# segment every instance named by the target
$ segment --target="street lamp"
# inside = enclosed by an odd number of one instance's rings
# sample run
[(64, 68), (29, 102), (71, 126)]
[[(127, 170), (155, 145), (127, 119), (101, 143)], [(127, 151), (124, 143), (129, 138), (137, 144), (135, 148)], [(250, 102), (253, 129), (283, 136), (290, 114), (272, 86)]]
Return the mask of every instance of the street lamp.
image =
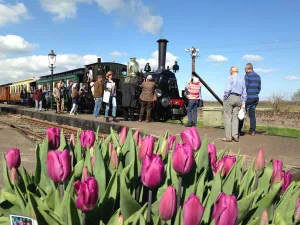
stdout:
[(190, 47), (192, 48), (187, 48), (186, 47), (185, 52), (191, 52), (192, 62), (192, 72), (195, 72), (195, 59), (199, 57), (198, 55), (199, 49), (194, 48), (196, 47)]
[(51, 68), (51, 78), (52, 82), (51, 83), (51, 88), (50, 86), (51, 90), (50, 89), (51, 96), (51, 110), (53, 110), (53, 98), (52, 100), (53, 96), (53, 71), (55, 67), (56, 57), (56, 55), (52, 49), (48, 55), (49, 65), (50, 70)]

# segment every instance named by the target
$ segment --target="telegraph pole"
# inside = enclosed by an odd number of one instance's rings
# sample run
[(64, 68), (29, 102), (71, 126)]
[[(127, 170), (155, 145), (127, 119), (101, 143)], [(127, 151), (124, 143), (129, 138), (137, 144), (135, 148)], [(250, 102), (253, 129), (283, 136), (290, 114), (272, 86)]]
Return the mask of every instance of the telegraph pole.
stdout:
[(198, 49), (194, 47), (190, 47), (192, 48), (187, 48), (186, 47), (185, 52), (191, 52), (192, 64), (192, 73), (195, 72), (195, 63), (197, 57), (198, 59), (199, 55), (198, 56), (199, 49)]

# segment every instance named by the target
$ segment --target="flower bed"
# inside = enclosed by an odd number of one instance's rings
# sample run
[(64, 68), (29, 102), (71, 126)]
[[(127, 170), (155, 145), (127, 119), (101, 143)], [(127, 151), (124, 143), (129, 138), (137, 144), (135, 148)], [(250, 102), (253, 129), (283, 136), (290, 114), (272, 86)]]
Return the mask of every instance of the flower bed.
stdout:
[(35, 218), (39, 224), (64, 225), (86, 224), (90, 225), (97, 224), (115, 225), (128, 224), (164, 224), (187, 225), (210, 224), (220, 225), (253, 224), (297, 224), (300, 216), (300, 182), (291, 182), (291, 173), (283, 170), (283, 166), (281, 160), (274, 160), (265, 165), (264, 152), (261, 148), (249, 169), (244, 166), (246, 158), (231, 152), (220, 151), (217, 155), (215, 145), (208, 142), (208, 137), (201, 139), (196, 129), (192, 128), (182, 131), (180, 142), (176, 142), (176, 137), (163, 134), (156, 143), (154, 138), (149, 136), (142, 137), (138, 130), (133, 134), (131, 129), (123, 128), (120, 134), (111, 129), (110, 135), (105, 139), (99, 140), (93, 131), (81, 131), (68, 142), (61, 131), (56, 128), (49, 128), (46, 132), (46, 136), (42, 144), (38, 144), (36, 148), (36, 167), (34, 175), (27, 172), (24, 166), (20, 168), (21, 160), (19, 149), (11, 149), (2, 157), (3, 165), (3, 174), (5, 187), (0, 193), (0, 224), (9, 224), (8, 215), (15, 214)]

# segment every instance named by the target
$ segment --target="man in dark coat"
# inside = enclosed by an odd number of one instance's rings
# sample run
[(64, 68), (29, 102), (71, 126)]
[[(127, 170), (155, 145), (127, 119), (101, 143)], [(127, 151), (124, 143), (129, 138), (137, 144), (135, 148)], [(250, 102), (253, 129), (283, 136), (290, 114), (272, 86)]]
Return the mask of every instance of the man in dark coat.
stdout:
[(122, 90), (121, 88), (122, 94), (122, 104), (124, 116), (124, 120), (127, 121), (128, 121), (128, 112), (130, 113), (130, 117), (131, 121), (134, 121), (134, 109), (136, 105), (135, 93), (135, 89), (134, 85), (130, 83), (130, 78), (128, 77), (125, 78), (125, 82), (122, 86)]

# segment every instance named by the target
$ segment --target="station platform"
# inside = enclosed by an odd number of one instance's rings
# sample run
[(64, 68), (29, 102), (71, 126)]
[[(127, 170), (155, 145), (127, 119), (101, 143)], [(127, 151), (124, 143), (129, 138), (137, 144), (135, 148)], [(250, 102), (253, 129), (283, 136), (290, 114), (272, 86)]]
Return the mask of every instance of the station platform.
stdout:
[[(48, 111), (36, 112), (34, 108), (29, 108), (16, 105), (0, 104), (0, 110), (8, 113), (25, 115), (31, 117), (52, 122), (58, 122), (56, 123), (87, 129), (95, 130), (100, 126), (100, 132), (105, 134), (109, 133), (110, 127), (113, 127), (116, 131), (120, 131), (123, 126), (130, 127), (135, 130), (138, 129), (142, 132), (157, 137), (164, 134), (168, 130), (171, 135), (176, 135), (178, 140), (180, 140), (180, 133), (186, 128), (182, 125), (178, 124), (155, 122), (148, 123), (135, 121), (124, 121), (123, 118), (116, 118), (120, 121), (117, 123), (112, 122), (106, 123), (103, 115), (96, 119), (93, 115), (89, 114), (70, 115), (66, 112), (62, 114), (57, 114), (53, 111)], [(277, 159), (283, 160), (284, 164), (294, 168), (300, 168), (300, 139), (294, 138), (283, 137), (263, 135), (264, 134), (252, 136), (247, 135), (240, 137), (240, 141), (238, 143), (234, 142), (228, 143), (221, 141), (225, 134), (224, 129), (208, 128), (197, 128), (202, 139), (207, 135), (210, 142), (212, 142), (217, 146), (217, 150), (221, 150), (225, 148), (236, 153), (240, 151), (240, 154), (246, 155), (251, 158), (256, 156), (257, 151), (261, 148), (265, 149), (266, 156), (266, 160)]]

